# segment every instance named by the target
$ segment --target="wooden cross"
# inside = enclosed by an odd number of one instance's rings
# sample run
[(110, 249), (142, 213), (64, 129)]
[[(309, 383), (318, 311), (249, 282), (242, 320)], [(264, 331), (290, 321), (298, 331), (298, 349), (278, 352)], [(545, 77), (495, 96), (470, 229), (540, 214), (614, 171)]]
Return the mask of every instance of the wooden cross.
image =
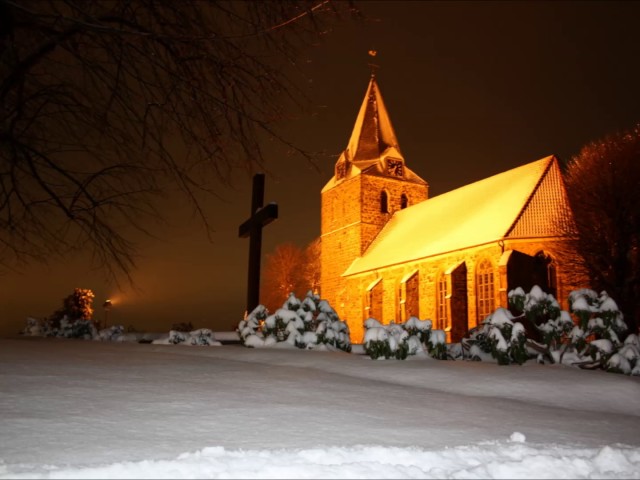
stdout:
[(247, 294), (247, 313), (250, 313), (259, 303), (262, 228), (274, 220), (278, 218), (278, 205), (272, 202), (263, 208), (265, 175), (263, 174), (255, 174), (253, 178), (253, 186), (250, 218), (243, 223), (239, 228), (239, 237), (243, 238), (250, 237), (248, 273)]

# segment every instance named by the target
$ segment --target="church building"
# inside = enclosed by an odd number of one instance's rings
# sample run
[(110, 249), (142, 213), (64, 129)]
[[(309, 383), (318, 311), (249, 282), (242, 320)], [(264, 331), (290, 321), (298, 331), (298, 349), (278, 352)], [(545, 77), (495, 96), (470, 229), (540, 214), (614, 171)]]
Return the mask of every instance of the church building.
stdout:
[(433, 328), (446, 330), (448, 341), (456, 342), (499, 306), (507, 306), (507, 292), (519, 285), (527, 291), (535, 284), (562, 301), (574, 286), (569, 284), (569, 265), (563, 265), (562, 247), (566, 240), (558, 234), (559, 226), (571, 218), (561, 171), (556, 157), (550, 156), (431, 198), (428, 183), (411, 170), (401, 151), (376, 79), (372, 75), (347, 146), (336, 163), (334, 175), (321, 191), (321, 293), (349, 325), (353, 343), (362, 341), (365, 319), (372, 317), (384, 323), (403, 322), (412, 316), (433, 321)]

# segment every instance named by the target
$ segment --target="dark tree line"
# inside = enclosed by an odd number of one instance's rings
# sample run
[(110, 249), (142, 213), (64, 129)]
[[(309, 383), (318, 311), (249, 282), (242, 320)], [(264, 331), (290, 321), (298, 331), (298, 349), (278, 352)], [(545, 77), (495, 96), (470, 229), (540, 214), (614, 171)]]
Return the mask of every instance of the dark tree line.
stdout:
[(111, 273), (132, 273), (136, 247), (130, 242), (132, 229), (144, 231), (144, 218), (159, 216), (154, 200), (172, 189), (180, 191), (209, 229), (209, 220), (200, 207), (203, 195), (215, 194), (215, 182), (228, 182), (233, 173), (252, 170), (265, 164), (260, 142), (269, 137), (288, 143), (276, 130), (285, 108), (303, 98), (285, 70), (293, 68), (299, 49), (306, 48), (343, 9), (342, 17), (353, 10), (350, 3), (321, 0), (282, 1), (156, 0), (119, 0), (97, 1), (71, 0), (0, 0), (0, 267), (9, 268), (89, 247), (96, 261)]
[(569, 199), (574, 214), (575, 228), (570, 232), (576, 251), (581, 255), (575, 259), (579, 265), (589, 276), (594, 289), (605, 290), (618, 304), (632, 333), (637, 333), (640, 322), (640, 137), (640, 124), (631, 129), (606, 136), (585, 146), (569, 163), (565, 177)]

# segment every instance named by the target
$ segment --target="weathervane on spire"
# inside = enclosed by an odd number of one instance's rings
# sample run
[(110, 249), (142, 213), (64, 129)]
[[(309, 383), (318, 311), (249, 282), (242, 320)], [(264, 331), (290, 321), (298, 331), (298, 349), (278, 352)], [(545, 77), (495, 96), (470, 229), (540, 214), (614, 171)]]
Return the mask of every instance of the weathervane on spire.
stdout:
[(371, 76), (375, 78), (375, 75), (376, 69), (380, 68), (378, 64), (373, 63), (373, 58), (377, 56), (377, 51), (374, 49), (369, 49), (368, 54), (371, 58), (371, 63), (367, 63), (371, 69)]

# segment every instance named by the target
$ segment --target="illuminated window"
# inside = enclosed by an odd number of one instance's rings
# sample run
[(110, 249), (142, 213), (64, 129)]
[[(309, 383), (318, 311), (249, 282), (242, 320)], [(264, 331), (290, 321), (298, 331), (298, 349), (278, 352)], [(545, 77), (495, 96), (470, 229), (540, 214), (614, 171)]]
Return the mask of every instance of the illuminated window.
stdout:
[(403, 209), (407, 207), (408, 205), (408, 200), (407, 196), (403, 193), (401, 196), (400, 203), (400, 208)]
[(495, 309), (494, 278), (494, 274), (492, 265), (490, 261), (486, 259), (481, 262), (477, 268), (476, 278), (477, 312), (478, 323), (482, 322), (486, 316), (492, 313)]
[(439, 329), (447, 329), (450, 327), (448, 315), (447, 302), (447, 282), (446, 276), (443, 272), (439, 277), (437, 284), (437, 324)]
[(380, 202), (380, 207), (381, 213), (388, 213), (388, 195), (386, 191), (382, 191), (381, 193)]

